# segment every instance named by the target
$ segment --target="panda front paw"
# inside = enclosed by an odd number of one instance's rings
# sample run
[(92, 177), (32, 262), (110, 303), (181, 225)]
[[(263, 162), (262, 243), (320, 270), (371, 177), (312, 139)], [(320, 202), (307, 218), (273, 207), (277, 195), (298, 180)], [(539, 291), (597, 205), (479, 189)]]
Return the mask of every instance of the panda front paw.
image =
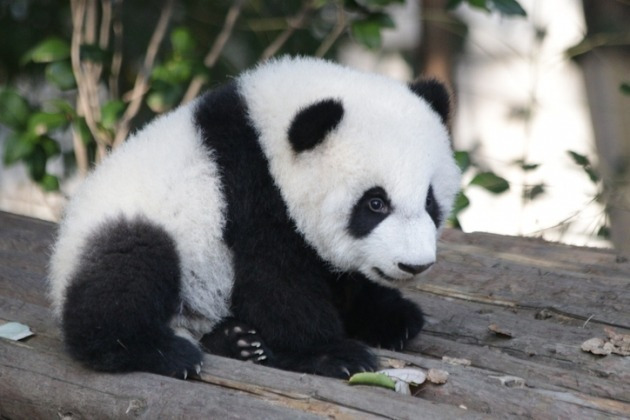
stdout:
[(356, 310), (346, 321), (346, 327), (350, 336), (373, 346), (397, 351), (403, 349), (408, 341), (416, 337), (422, 328), (424, 322), (422, 312), (416, 304), (404, 298), (396, 291), (385, 290), (385, 298), (380, 300), (376, 299), (372, 300), (369, 305), (363, 305), (360, 310)]
[(271, 352), (262, 339), (255, 330), (248, 325), (233, 318), (227, 318), (218, 325), (215, 328), (211, 333), (204, 335), (200, 341), (205, 351), (213, 354), (256, 363), (263, 364), (271, 357)]
[(424, 323), (423, 314), (417, 305), (407, 299), (401, 298), (399, 304), (386, 312), (380, 314), (383, 316), (374, 322), (370, 331), (366, 331), (364, 339), (367, 343), (375, 346), (398, 351), (403, 349), (408, 341), (416, 337), (421, 330)]
[(354, 374), (359, 372), (374, 371), (378, 365), (376, 356), (370, 350), (366, 345), (354, 340), (346, 339), (341, 341), (321, 345), (307, 352), (287, 353), (279, 353), (273, 361), (272, 366), (293, 371), (307, 373), (336, 378), (347, 379)]

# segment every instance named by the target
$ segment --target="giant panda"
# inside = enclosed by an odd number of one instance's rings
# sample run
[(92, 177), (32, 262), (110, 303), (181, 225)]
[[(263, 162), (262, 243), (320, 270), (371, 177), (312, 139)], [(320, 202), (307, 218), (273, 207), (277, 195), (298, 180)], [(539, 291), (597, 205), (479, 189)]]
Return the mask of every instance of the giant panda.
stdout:
[(436, 81), (421, 81), (409, 85), (319, 59), (287, 57), (268, 61), (146, 125), (112, 153), (84, 181), (65, 209), (49, 266), (50, 296), (70, 355), (92, 369), (111, 372), (144, 371), (183, 378), (200, 370), (203, 351), (266, 364), (277, 368), (341, 378), (378, 367), (370, 346), (400, 349), (419, 333), (424, 321), (420, 307), (405, 298), (396, 287), (415, 278), (435, 262), (437, 240), (458, 189), (460, 174), (452, 155), (447, 127), (450, 97), (444, 87)]

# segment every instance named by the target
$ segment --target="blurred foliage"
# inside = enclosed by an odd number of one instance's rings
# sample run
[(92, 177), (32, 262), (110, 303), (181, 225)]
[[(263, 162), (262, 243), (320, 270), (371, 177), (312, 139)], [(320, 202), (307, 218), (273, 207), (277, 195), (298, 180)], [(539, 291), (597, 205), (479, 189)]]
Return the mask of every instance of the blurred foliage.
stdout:
[[(27, 165), (31, 178), (48, 191), (59, 189), (59, 179), (46, 171), (47, 160), (62, 153), (57, 139), (71, 132), (75, 139), (74, 159), (64, 159), (68, 163), (86, 161), (92, 166), (108, 150), (117, 145), (117, 135), (126, 133), (147, 120), (180, 104), (187, 93), (196, 94), (203, 85), (214, 86), (260, 60), (276, 54), (301, 54), (333, 57), (339, 40), (345, 39), (376, 50), (381, 44), (381, 30), (395, 26), (385, 7), (402, 0), (334, 0), (232, 1), (184, 0), (170, 4), (167, 35), (154, 46), (158, 53), (148, 69), (143, 69), (143, 58), (147, 60), (158, 22), (169, 3), (144, 0), (125, 2), (112, 0), (76, 2), (61, 0), (0, 0), (0, 123), (10, 130), (5, 142), (4, 164), (10, 165), (21, 162)], [(25, 79), (44, 81), (59, 92), (58, 99), (43, 103), (20, 91), (18, 82)], [(218, 58), (208, 65), (206, 56), (216, 44), (227, 24), (231, 12), (236, 18), (225, 39), (220, 41)], [(77, 57), (72, 57), (73, 41), (79, 41)], [(142, 95), (140, 104), (132, 109), (133, 97)], [(73, 20), (73, 13), (81, 16), (80, 27)], [(143, 71), (148, 71), (147, 80), (140, 80)], [(199, 83), (191, 89), (194, 79)]]
[[(0, 123), (10, 130), (4, 142), (4, 164), (10, 165), (22, 162), (28, 167), (31, 178), (49, 192), (59, 189), (59, 179), (46, 171), (48, 160), (62, 153), (58, 140), (63, 136), (73, 136), (73, 149), (65, 153), (64, 162), (85, 172), (134, 128), (187, 100), (204, 86), (211, 88), (259, 61), (277, 54), (300, 54), (334, 58), (341, 41), (356, 43), (377, 51), (381, 47), (383, 30), (395, 27), (387, 7), (405, 0), (215, 0), (150, 1), (92, 0), (69, 2), (62, 0), (0, 0)], [(463, 171), (473, 171), (474, 175), (468, 186), (499, 194), (509, 190), (509, 183), (498, 175), (473, 163), (469, 152), (457, 152), (456, 157)], [(452, 9), (464, 3), (479, 10), (523, 17), (526, 13), (515, 0), (450, 0), (446, 8)], [(46, 82), (57, 94), (55, 100), (42, 102), (15, 87), (24, 79)], [(464, 190), (457, 199), (453, 220), (458, 225), (457, 215), (470, 204)], [(161, 18), (167, 19), (168, 26), (164, 34), (158, 29)], [(530, 191), (531, 199), (542, 192), (540, 188)]]

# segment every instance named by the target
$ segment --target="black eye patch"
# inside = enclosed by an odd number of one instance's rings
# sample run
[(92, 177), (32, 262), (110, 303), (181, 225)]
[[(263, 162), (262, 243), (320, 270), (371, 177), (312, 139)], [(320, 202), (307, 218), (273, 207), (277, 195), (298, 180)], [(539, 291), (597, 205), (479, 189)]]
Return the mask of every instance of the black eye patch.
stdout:
[(379, 187), (374, 187), (365, 191), (361, 198), (354, 205), (348, 226), (348, 230), (351, 235), (356, 238), (361, 238), (366, 236), (391, 213), (391, 205), (387, 194), (383, 188)]
[(425, 209), (430, 216), (434, 223), (437, 228), (442, 220), (442, 216), (441, 211), (439, 205), (436, 200), (434, 195), (432, 186), (430, 186), (428, 190), (427, 195), (425, 202)]

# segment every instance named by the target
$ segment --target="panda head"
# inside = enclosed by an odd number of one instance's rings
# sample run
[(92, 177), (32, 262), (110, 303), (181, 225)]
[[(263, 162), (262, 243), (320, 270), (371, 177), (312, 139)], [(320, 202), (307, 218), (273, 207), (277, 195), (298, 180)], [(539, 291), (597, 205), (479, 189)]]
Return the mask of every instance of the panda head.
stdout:
[(238, 86), (247, 103), (250, 118), (256, 129), (273, 178), (298, 229), (310, 245), (335, 269), (341, 271), (359, 271), (372, 280), (383, 282), (411, 279), (435, 262), (437, 239), (459, 187), (460, 174), (453, 158), (446, 124), (450, 98), (442, 85), (433, 81), (419, 82), (410, 86), (376, 75), (363, 73), (320, 60), (284, 58), (264, 65), (242, 76)]

